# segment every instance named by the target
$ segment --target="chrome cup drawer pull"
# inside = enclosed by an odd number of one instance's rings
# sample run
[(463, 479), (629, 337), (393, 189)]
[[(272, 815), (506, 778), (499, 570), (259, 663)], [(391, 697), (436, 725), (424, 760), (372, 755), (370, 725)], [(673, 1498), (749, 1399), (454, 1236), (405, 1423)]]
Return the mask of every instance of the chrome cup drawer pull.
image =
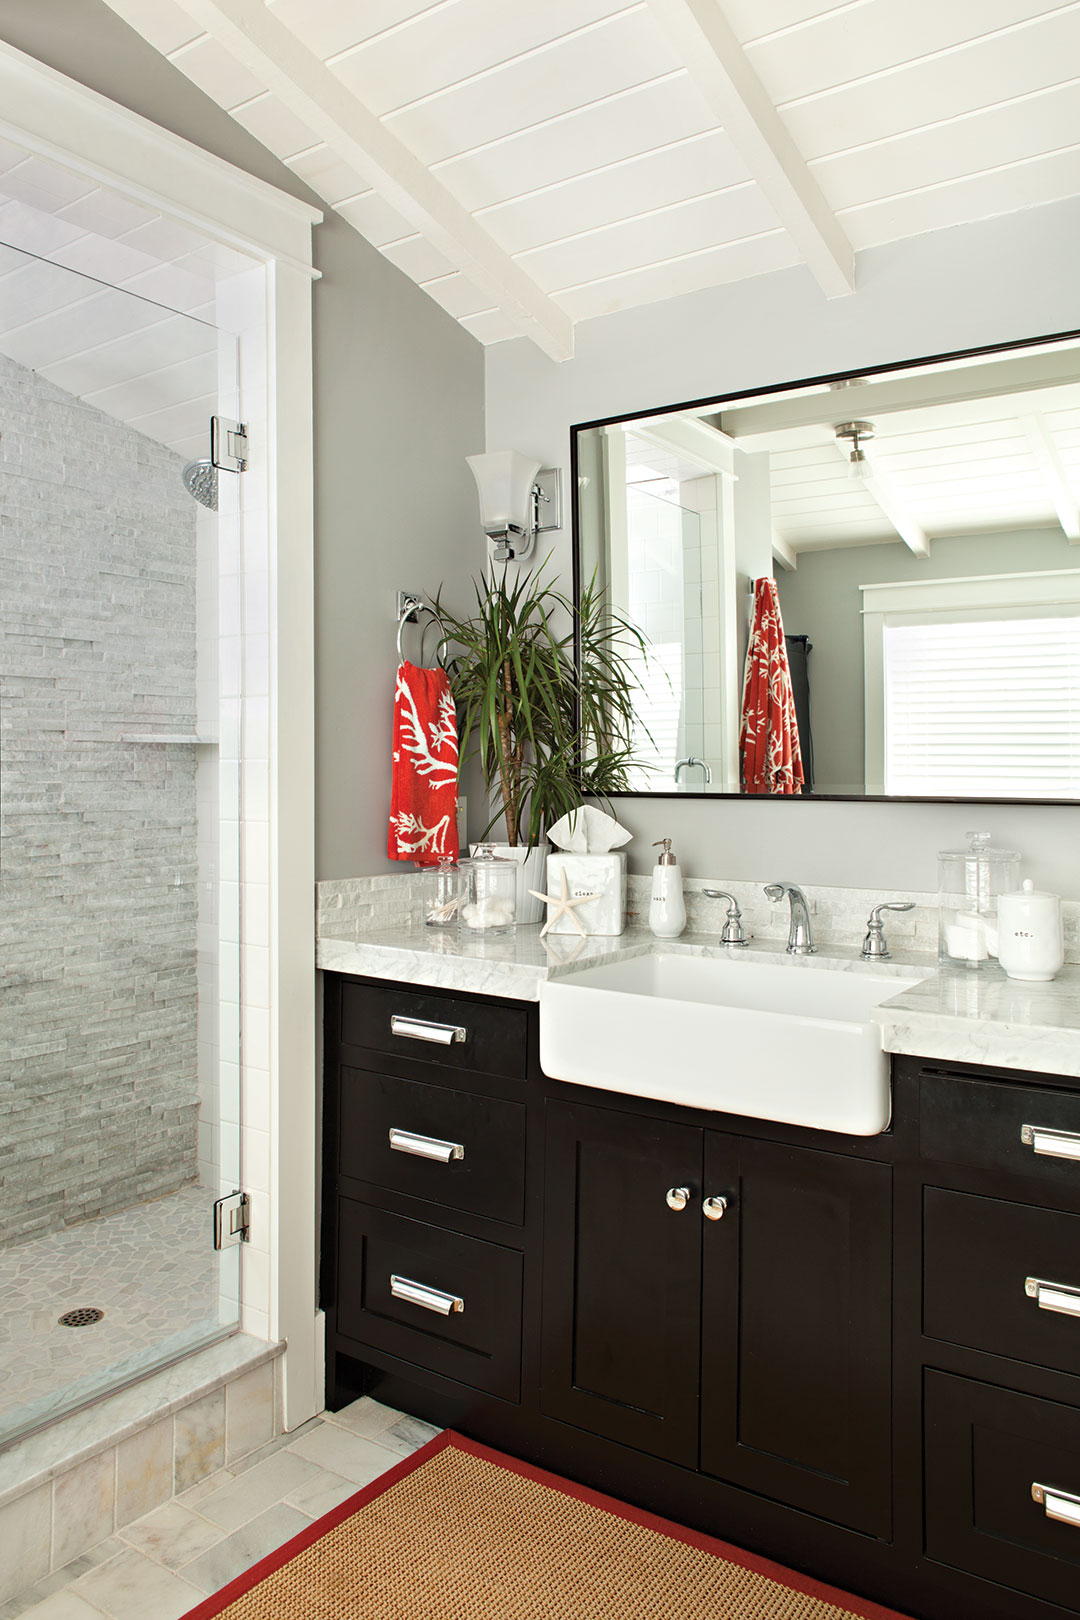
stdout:
[(1076, 1161), (1080, 1162), (1080, 1133), (1060, 1131), (1024, 1124), (1021, 1130), (1021, 1140), (1023, 1144), (1031, 1147), (1036, 1154)]
[(1068, 1285), (1058, 1284), (1034, 1277), (1027, 1277), (1025, 1281), (1025, 1293), (1036, 1301), (1040, 1309), (1067, 1315), (1080, 1317), (1080, 1289)]
[(394, 1127), (389, 1129), (388, 1137), (391, 1150), (446, 1164), (464, 1159), (465, 1154), (464, 1145), (446, 1140), (437, 1139)]
[(398, 1015), (391, 1015), (391, 1034), (398, 1036), (448, 1046), (455, 1043), (464, 1043), (468, 1037), (465, 1026), (445, 1024)]
[(464, 1302), (462, 1298), (398, 1275), (390, 1275), (390, 1290), (392, 1296), (444, 1316), (464, 1312)]
[(1080, 1497), (1039, 1483), (1033, 1483), (1031, 1487), (1031, 1495), (1034, 1502), (1043, 1506), (1047, 1518), (1080, 1528)]

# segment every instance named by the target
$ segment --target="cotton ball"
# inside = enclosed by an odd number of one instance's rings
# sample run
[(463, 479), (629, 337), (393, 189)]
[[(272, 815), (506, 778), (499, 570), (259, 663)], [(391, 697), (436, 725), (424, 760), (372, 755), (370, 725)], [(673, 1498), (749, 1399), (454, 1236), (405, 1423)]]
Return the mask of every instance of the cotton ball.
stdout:
[(514, 917), (514, 909), (510, 902), (496, 897), (486, 897), (463, 907), (462, 918), (467, 927), (477, 930), (482, 930), (506, 926), (512, 922)]

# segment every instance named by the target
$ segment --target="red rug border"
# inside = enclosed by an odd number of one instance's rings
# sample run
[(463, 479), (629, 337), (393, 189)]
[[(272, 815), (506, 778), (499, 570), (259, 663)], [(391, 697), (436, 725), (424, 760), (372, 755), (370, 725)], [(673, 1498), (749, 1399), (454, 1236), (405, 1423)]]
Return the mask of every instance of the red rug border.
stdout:
[(858, 1620), (912, 1620), (907, 1616), (814, 1579), (788, 1567), (712, 1536), (692, 1529), (503, 1453), (451, 1431), (447, 1431), (459, 1449), (610, 1513), (614, 1516), (649, 1529), (769, 1578), (778, 1584), (846, 1610)]
[(452, 1447), (602, 1510), (758, 1574), (792, 1590), (847, 1611), (858, 1620), (911, 1620), (906, 1616), (712, 1536), (681, 1525), (499, 1451), (447, 1429), (327, 1513), (190, 1610), (180, 1620), (213, 1620), (227, 1607), (440, 1452)]

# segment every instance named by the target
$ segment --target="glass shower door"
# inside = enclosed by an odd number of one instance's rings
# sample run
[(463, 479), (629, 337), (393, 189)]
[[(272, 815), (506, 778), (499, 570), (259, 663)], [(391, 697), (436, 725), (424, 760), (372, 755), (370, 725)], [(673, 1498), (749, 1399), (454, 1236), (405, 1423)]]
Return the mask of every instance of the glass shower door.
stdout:
[(212, 324), (0, 245), (0, 1046), (0, 1444), (235, 1329), (239, 1312), (237, 1252), (213, 1250), (212, 1203), (239, 1183), (239, 499), (236, 476), (189, 465), (207, 457), (210, 414), (236, 412), (236, 343)]

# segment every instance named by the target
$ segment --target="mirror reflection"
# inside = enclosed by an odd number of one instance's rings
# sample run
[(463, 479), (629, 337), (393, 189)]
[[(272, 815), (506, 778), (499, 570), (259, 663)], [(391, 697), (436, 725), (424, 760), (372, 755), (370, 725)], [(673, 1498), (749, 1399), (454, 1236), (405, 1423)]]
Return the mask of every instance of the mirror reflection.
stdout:
[(648, 636), (632, 792), (1080, 801), (1080, 342), (1071, 337), (759, 392), (576, 429), (578, 578), (598, 576), (613, 604)]

